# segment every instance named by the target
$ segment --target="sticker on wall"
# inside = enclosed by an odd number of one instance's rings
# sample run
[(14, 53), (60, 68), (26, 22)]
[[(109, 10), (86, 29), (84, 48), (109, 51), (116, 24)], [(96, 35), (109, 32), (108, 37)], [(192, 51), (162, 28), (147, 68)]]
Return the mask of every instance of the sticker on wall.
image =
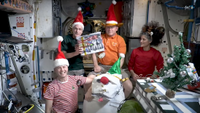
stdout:
[(16, 17), (16, 26), (19, 27), (24, 27), (24, 17)]
[(25, 39), (25, 33), (18, 33), (18, 37), (21, 38)]
[(167, 47), (163, 47), (162, 50), (163, 54), (164, 53), (167, 51)]

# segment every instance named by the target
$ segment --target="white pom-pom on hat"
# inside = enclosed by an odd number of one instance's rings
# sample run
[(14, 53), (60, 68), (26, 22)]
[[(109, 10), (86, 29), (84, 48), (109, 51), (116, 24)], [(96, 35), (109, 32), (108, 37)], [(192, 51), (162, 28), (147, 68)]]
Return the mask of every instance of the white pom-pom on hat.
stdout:
[(78, 9), (78, 11), (81, 11), (82, 10), (80, 6)]
[(112, 2), (115, 6), (117, 2), (114, 0)]
[(125, 58), (125, 54), (121, 53), (119, 53), (119, 55), (121, 58)]
[(62, 42), (63, 41), (63, 37), (61, 36), (57, 36), (57, 40), (58, 42), (61, 41)]

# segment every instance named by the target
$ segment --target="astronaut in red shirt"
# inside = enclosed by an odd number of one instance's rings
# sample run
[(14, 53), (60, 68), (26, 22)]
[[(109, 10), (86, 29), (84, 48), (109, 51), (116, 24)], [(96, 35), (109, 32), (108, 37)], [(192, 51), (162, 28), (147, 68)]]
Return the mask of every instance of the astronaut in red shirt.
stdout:
[(128, 68), (134, 80), (139, 79), (145, 79), (146, 77), (155, 78), (156, 74), (155, 76), (152, 76), (155, 69), (155, 66), (158, 71), (163, 68), (164, 64), (164, 61), (162, 56), (160, 52), (152, 47), (150, 46), (158, 46), (162, 41), (162, 37), (163, 39), (165, 29), (162, 27), (158, 27), (158, 22), (153, 21), (146, 25), (142, 28), (141, 36), (140, 34), (141, 40), (140, 38), (141, 47), (139, 47), (135, 49), (132, 51), (128, 65)]

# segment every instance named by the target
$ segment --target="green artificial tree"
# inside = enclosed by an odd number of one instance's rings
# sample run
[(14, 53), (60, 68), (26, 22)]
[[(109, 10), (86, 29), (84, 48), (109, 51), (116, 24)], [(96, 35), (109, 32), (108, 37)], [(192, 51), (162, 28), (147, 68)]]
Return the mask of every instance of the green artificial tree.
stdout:
[(182, 87), (186, 85), (191, 83), (193, 80), (193, 78), (189, 75), (187, 71), (189, 60), (191, 52), (189, 49), (185, 49), (184, 45), (183, 44), (182, 34), (180, 31), (179, 34), (180, 46), (174, 46), (174, 50), (172, 54), (168, 54), (167, 65), (168, 66), (164, 66), (164, 68), (158, 72), (156, 71), (154, 74), (158, 75), (162, 81), (163, 84), (167, 86), (167, 88), (173, 91), (177, 91), (177, 89)]

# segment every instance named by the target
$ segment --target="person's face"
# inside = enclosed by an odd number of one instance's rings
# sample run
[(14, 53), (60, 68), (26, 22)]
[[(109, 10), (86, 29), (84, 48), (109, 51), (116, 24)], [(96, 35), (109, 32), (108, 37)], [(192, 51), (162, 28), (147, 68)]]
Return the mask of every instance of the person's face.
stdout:
[(141, 47), (145, 47), (150, 46), (151, 41), (148, 40), (145, 35), (142, 35), (140, 40), (141, 46)]
[(62, 65), (64, 66), (59, 66), (55, 68), (54, 69), (55, 74), (56, 72), (57, 77), (62, 78), (68, 77), (67, 76), (68, 70), (68, 66), (66, 65)]
[(83, 31), (83, 29), (81, 25), (78, 24), (76, 25), (72, 28), (73, 36), (75, 38), (82, 35)]
[(106, 26), (105, 31), (106, 29), (106, 34), (110, 36), (114, 36), (116, 33), (118, 29), (118, 27), (116, 26)]

